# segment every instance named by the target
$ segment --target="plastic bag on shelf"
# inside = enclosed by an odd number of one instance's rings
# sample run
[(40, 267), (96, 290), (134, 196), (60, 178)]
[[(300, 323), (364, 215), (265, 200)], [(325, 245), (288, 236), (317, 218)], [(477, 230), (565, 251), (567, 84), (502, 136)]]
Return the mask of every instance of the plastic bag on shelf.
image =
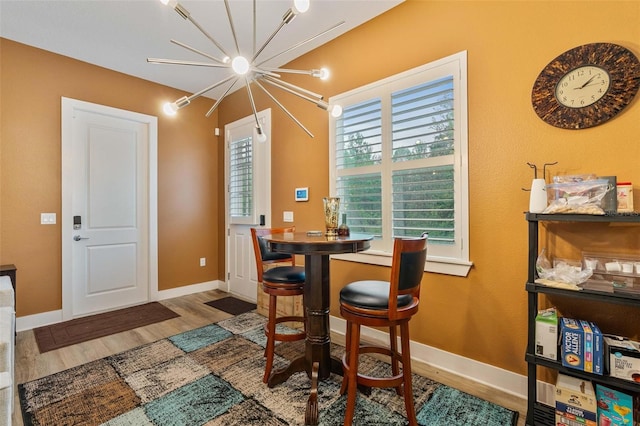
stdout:
[(542, 212), (548, 214), (561, 213), (603, 215), (605, 212), (602, 206), (605, 194), (614, 189), (607, 179), (594, 179), (591, 180), (560, 182), (547, 185), (547, 192), (549, 199), (549, 206)]
[(562, 283), (577, 285), (585, 282), (592, 276), (593, 271), (589, 269), (577, 270), (575, 266), (563, 261), (556, 262), (554, 267), (551, 266), (551, 262), (547, 258), (545, 253), (546, 249), (543, 248), (538, 257), (536, 263), (536, 268), (538, 275), (541, 279)]

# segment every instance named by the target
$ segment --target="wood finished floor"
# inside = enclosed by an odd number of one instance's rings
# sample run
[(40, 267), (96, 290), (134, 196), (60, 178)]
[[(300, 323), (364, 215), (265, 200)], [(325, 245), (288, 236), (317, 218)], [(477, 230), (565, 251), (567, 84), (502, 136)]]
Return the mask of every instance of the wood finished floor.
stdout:
[[(180, 317), (110, 336), (40, 354), (32, 330), (18, 332), (16, 343), (16, 383), (23, 383), (120, 352), (231, 317), (231, 315), (208, 306), (205, 302), (225, 297), (229, 294), (218, 290), (214, 290), (161, 301), (164, 305), (178, 313)], [(435, 369), (427, 365), (417, 363), (412, 365), (414, 372), (455, 388), (519, 412), (518, 426), (525, 426), (526, 406), (525, 400), (453, 374)], [(23, 426), (18, 397), (16, 391), (13, 418), (13, 426)], [(336, 343), (345, 344), (341, 336), (332, 336)]]

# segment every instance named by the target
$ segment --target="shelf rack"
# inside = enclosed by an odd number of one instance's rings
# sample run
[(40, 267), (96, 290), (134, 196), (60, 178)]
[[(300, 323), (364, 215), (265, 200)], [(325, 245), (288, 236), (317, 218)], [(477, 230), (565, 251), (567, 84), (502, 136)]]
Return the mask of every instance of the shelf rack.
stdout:
[(529, 249), (528, 256), (528, 277), (525, 288), (528, 293), (528, 338), (525, 359), (527, 363), (528, 385), (528, 408), (526, 422), (526, 426), (551, 426), (555, 425), (554, 414), (554, 408), (537, 402), (537, 394), (536, 383), (538, 366), (553, 369), (565, 374), (608, 385), (632, 392), (640, 392), (640, 385), (627, 381), (607, 376), (602, 376), (564, 367), (560, 362), (547, 359), (535, 355), (535, 320), (538, 310), (538, 294), (558, 295), (566, 297), (591, 300), (608, 303), (636, 306), (640, 307), (640, 297), (635, 295), (585, 290), (577, 291), (557, 288), (536, 284), (536, 262), (538, 254), (539, 234), (539, 222), (546, 222), (621, 223), (640, 224), (640, 213), (608, 214), (602, 215), (554, 214), (525, 213), (525, 215), (528, 222)]

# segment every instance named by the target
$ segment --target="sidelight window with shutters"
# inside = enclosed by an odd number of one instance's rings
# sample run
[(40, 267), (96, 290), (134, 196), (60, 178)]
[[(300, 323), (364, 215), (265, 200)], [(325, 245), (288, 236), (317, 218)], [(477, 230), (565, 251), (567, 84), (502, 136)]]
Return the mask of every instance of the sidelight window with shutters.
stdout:
[(424, 270), (466, 276), (471, 265), (468, 253), (468, 209), (466, 52), (462, 52), (331, 98), (329, 102), (343, 105), (343, 116), (330, 120), (330, 183), (332, 195), (340, 197), (342, 213), (346, 213), (351, 231), (375, 235), (371, 250), (362, 254), (346, 256), (351, 259), (387, 265), (395, 237), (416, 237), (425, 232), (429, 233), (428, 259)]

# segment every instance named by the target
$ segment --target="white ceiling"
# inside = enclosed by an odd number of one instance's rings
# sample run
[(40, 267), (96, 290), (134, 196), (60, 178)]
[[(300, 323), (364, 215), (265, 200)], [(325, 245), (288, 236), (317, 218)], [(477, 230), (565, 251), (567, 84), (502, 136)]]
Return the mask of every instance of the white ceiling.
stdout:
[[(178, 59), (212, 63), (212, 61), (169, 42), (174, 39), (219, 58), (225, 56), (196, 27), (158, 0), (0, 0), (0, 36), (19, 42), (192, 93), (199, 91), (231, 75), (228, 69), (147, 63), (147, 58)], [(392, 8), (405, 0), (312, 0), (309, 12), (298, 16), (275, 36), (261, 55), (261, 59), (269, 58), (315, 36), (342, 21), (346, 23), (327, 34), (279, 56), (264, 66), (280, 66)], [(220, 0), (184, 0), (179, 3), (188, 10), (192, 16), (231, 56), (235, 55), (235, 47), (224, 2)], [(293, 0), (257, 0), (256, 16), (257, 48), (259, 49), (280, 24), (284, 14), (293, 4)], [(230, 9), (241, 52), (251, 52), (253, 48), (253, 2), (249, 0), (230, 0)], [(215, 99), (222, 95), (225, 86), (202, 95)], [(323, 64), (313, 65), (319, 69)]]

